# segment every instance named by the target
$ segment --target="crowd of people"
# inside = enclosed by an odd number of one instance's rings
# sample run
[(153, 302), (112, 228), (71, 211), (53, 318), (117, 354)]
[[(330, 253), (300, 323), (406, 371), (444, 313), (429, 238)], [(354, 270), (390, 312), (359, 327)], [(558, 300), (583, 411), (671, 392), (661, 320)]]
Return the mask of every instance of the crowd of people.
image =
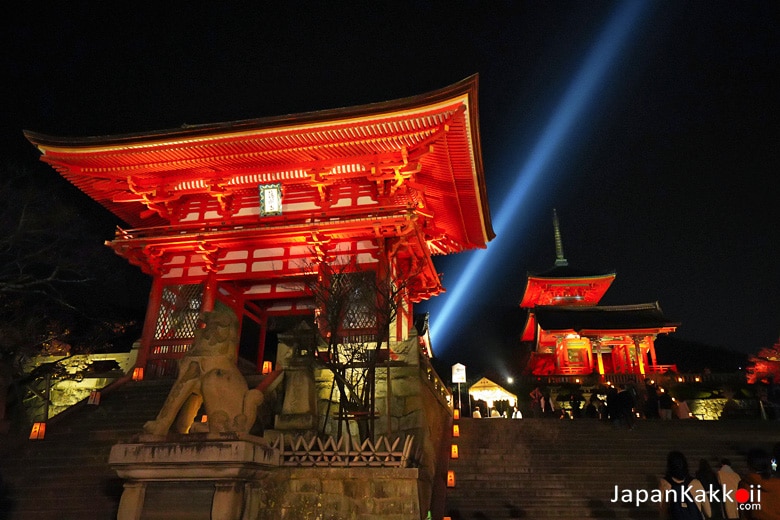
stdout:
[[(780, 520), (780, 441), (771, 454), (762, 449), (750, 450), (747, 457), (747, 471), (741, 475), (732, 467), (731, 461), (725, 458), (718, 461), (715, 468), (705, 459), (700, 459), (696, 471), (691, 474), (686, 457), (679, 450), (668, 453), (666, 470), (659, 487), (663, 499), (661, 503), (661, 517), (671, 520), (689, 519), (704, 520)], [(610, 385), (591, 393), (588, 399), (578, 390), (552, 398), (549, 388), (536, 386), (530, 393), (530, 416), (537, 418), (588, 418), (609, 421), (617, 427), (634, 428), (639, 417), (662, 420), (683, 419), (694, 419), (685, 400), (673, 398), (669, 391), (647, 379), (640, 388), (633, 384)], [(516, 405), (502, 413), (491, 407), (485, 417), (504, 417), (523, 418)], [(482, 417), (478, 405), (473, 417)], [(689, 493), (681, 493), (682, 489), (688, 489)], [(697, 497), (691, 501), (687, 497)]]
[[(661, 517), (671, 520), (691, 519), (702, 520), (780, 520), (780, 441), (771, 453), (759, 448), (750, 450), (747, 457), (747, 471), (741, 475), (733, 468), (730, 459), (722, 458), (714, 467), (705, 459), (700, 459), (696, 471), (691, 473), (685, 455), (678, 451), (669, 452), (664, 476), (658, 486), (662, 496)], [(593, 391), (587, 401), (581, 392), (575, 391), (568, 395), (559, 395), (553, 400), (549, 389), (536, 387), (530, 394), (530, 416), (552, 418), (589, 418), (610, 421), (617, 427), (634, 428), (638, 417), (663, 420), (694, 418), (684, 400), (673, 398), (667, 390), (647, 380), (641, 393), (632, 385), (609, 385), (600, 392)], [(501, 413), (495, 408), (488, 408), (485, 417), (504, 417), (523, 418), (516, 405)], [(482, 417), (479, 406), (474, 411), (474, 417)], [(560, 406), (561, 402), (569, 404), (566, 408)], [(689, 493), (681, 493), (686, 488)]]
[[(551, 397), (549, 390), (537, 387), (529, 394), (531, 417), (566, 418), (574, 419), (581, 418), (600, 419), (624, 426), (630, 429), (634, 427), (638, 417), (666, 420), (694, 418), (685, 400), (675, 398), (664, 388), (647, 379), (640, 392), (634, 384), (607, 385), (601, 392), (593, 391), (587, 401), (580, 390), (574, 391), (567, 396), (558, 396), (558, 407)], [(567, 406), (560, 406), (562, 399)]]
[(780, 476), (777, 471), (777, 465), (780, 454), (780, 443), (777, 443), (771, 455), (765, 450), (757, 448), (749, 451), (747, 458), (748, 471), (741, 477), (733, 468), (729, 459), (721, 459), (717, 470), (713, 469), (707, 460), (701, 459), (695, 473), (691, 474), (685, 455), (678, 451), (670, 451), (667, 457), (666, 472), (660, 483), (662, 517), (672, 520), (694, 519), (699, 520), (780, 520)]

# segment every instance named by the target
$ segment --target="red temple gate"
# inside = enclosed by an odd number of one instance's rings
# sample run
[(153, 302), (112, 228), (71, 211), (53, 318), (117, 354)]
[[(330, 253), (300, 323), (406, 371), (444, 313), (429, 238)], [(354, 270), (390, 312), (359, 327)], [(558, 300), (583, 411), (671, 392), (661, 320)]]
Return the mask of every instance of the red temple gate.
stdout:
[(210, 310), (217, 298), (232, 307), (246, 327), (256, 329), (256, 362), (259, 367), (265, 358), (264, 340), (269, 320), (279, 316), (314, 315), (315, 303), (306, 280), (317, 273), (311, 267), (332, 262), (403, 282), (404, 296), (392, 329), (392, 339), (404, 340), (413, 324), (413, 304), (443, 292), (431, 256), (485, 247), (493, 235), (486, 195), (479, 138), (476, 76), (449, 87), (419, 96), (370, 105), (276, 117), (106, 137), (64, 138), (24, 132), (43, 154), (41, 159), (131, 227), (118, 230), (109, 247), (153, 278), (138, 363), (151, 376), (168, 374), (190, 345), (201, 311)]

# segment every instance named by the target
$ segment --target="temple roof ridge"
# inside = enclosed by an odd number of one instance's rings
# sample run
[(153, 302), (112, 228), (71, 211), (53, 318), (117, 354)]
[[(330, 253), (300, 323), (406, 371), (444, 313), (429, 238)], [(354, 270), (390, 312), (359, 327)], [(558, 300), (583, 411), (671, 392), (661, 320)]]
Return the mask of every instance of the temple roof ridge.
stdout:
[(613, 305), (592, 305), (588, 306), (578, 305), (544, 305), (536, 306), (535, 310), (553, 309), (559, 311), (594, 312), (592, 311), (603, 312), (618, 312), (654, 310), (662, 313), (663, 312), (658, 301), (644, 303)]
[[(223, 123), (181, 126), (173, 129), (94, 137), (57, 137), (24, 130), (25, 137), (41, 151), (41, 160), (132, 228), (164, 227), (193, 222), (206, 226), (223, 221), (241, 227), (261, 216), (266, 224), (283, 224), (286, 218), (315, 214), (341, 224), (353, 213), (365, 216), (366, 229), (371, 229), (371, 217), (379, 211), (414, 208), (430, 255), (445, 254), (484, 247), (495, 237), (487, 195), (479, 129), (477, 74), (446, 87), (420, 95), (362, 105)], [(260, 214), (258, 187), (271, 185), (285, 199), (284, 218)]]
[(672, 332), (679, 326), (679, 322), (664, 315), (660, 305), (656, 302), (626, 305), (596, 306), (589, 305), (577, 306), (548, 305), (535, 307), (533, 313), (536, 321), (543, 330), (573, 330), (578, 332), (600, 330), (616, 330), (625, 331), (654, 330), (658, 332)]
[(431, 92), (395, 99), (358, 105), (262, 117), (212, 123), (184, 124), (177, 127), (119, 134), (84, 136), (56, 136), (30, 130), (22, 130), (25, 137), (32, 143), (38, 146), (54, 147), (58, 146), (75, 147), (103, 146), (114, 145), (131, 146), (135, 143), (147, 143), (155, 138), (166, 141), (179, 138), (183, 140), (223, 133), (232, 134), (290, 126), (301, 126), (307, 124), (324, 124), (330, 121), (389, 114), (397, 111), (412, 110), (441, 102), (447, 102), (457, 95), (468, 94), (470, 103), (476, 107), (477, 97), (478, 74), (474, 74), (449, 86)]
[(615, 276), (617, 272), (613, 269), (599, 271), (572, 267), (567, 264), (565, 265), (556, 265), (544, 271), (527, 271), (528, 277), (537, 278), (563, 279), (570, 278), (599, 278), (607, 276)]

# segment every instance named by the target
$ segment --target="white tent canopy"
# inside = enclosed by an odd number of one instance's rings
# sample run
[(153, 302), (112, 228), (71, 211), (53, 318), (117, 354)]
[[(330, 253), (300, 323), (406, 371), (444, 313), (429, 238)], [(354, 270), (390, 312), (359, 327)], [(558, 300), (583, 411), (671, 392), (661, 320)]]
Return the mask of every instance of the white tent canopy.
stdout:
[(517, 396), (508, 391), (499, 385), (484, 377), (469, 388), (469, 395), (475, 400), (482, 400), (486, 402), (489, 408), (493, 408), (493, 403), (496, 401), (508, 400), (512, 407), (517, 403)]

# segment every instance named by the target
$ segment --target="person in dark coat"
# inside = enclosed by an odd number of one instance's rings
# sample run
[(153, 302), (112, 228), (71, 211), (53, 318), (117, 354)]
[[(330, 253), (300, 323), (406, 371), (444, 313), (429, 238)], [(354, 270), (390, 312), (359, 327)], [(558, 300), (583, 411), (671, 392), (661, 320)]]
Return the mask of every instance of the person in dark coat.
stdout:
[(658, 390), (656, 385), (650, 380), (648, 379), (645, 381), (647, 398), (645, 402), (645, 411), (644, 409), (645, 418), (650, 419), (655, 419), (659, 418), (659, 409)]
[(617, 402), (619, 419), (623, 422), (628, 429), (633, 429), (635, 424), (634, 408), (635, 404), (635, 400), (630, 388), (625, 385), (621, 385), (621, 388), (617, 396)]
[[(695, 474), (696, 479), (700, 481), (705, 490), (716, 489), (721, 489), (721, 485), (715, 472), (706, 459), (700, 459), (698, 469)], [(719, 500), (720, 496), (716, 494), (710, 494), (710, 503), (711, 513), (708, 520), (723, 520), (725, 517), (722, 500)]]
[[(670, 451), (667, 456), (666, 475), (661, 479), (659, 488), (663, 499), (660, 505), (662, 517), (672, 520), (691, 519), (702, 520), (710, 517), (712, 512), (708, 500), (700, 501), (694, 501), (691, 497), (706, 493), (702, 484), (698, 479), (692, 477), (689, 473), (687, 460), (684, 454), (678, 451)], [(691, 491), (686, 495), (682, 492), (689, 487)], [(670, 493), (674, 489), (674, 494)]]
[(672, 420), (672, 414), (673, 400), (670, 394), (661, 387), (658, 400), (659, 404), (659, 410), (660, 416), (662, 420)]
[(606, 413), (607, 417), (611, 422), (616, 423), (619, 418), (618, 409), (619, 411), (618, 402), (618, 391), (614, 386), (610, 385), (607, 390), (606, 405)]

